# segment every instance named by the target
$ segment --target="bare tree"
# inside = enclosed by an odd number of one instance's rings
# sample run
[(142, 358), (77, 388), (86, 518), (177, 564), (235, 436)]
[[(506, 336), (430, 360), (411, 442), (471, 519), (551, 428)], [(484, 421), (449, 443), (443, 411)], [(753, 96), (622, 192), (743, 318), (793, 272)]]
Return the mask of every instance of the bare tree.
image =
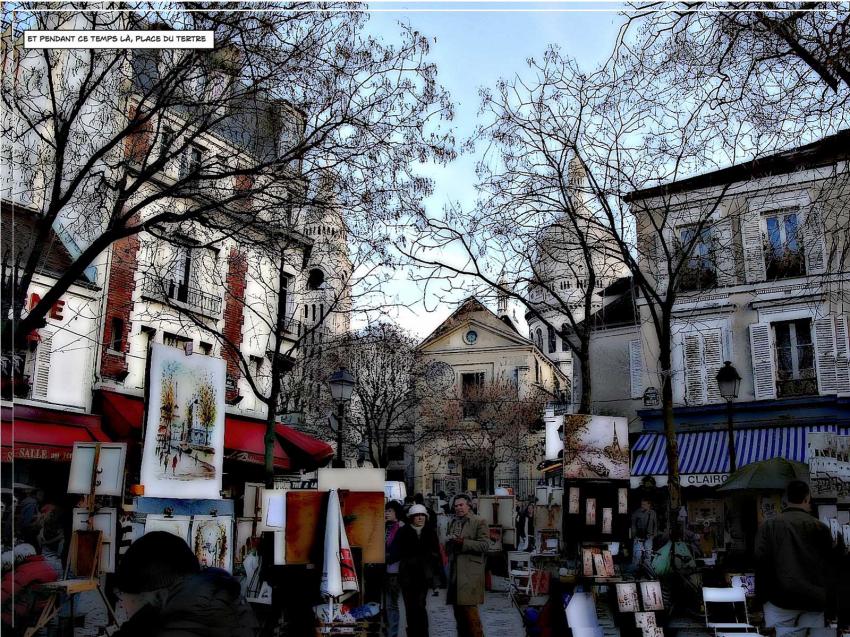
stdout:
[[(3, 132), (10, 154), (3, 163), (16, 169), (4, 186), (4, 197), (34, 210), (39, 225), (30, 245), (22, 246), (12, 261), (3, 261), (4, 356), (11, 350), (13, 338), (20, 347), (29, 333), (43, 325), (50, 307), (111, 243), (148, 229), (167, 234), (173, 226), (190, 220), (228, 235), (250, 226), (292, 225), (287, 215), (310, 204), (304, 184), (321, 171), (333, 170), (338, 176), (337, 194), (354, 232), (378, 232), (377, 219), (395, 220), (412, 209), (432, 185), (413, 171), (414, 162), (452, 158), (452, 136), (437, 125), (453, 116), (450, 102), (436, 80), (436, 68), (426, 60), (428, 39), (402, 27), (398, 43), (387, 45), (363, 33), (368, 15), (341, 4), (320, 12), (298, 2), (263, 9), (232, 12), (226, 8), (187, 12), (179, 3), (151, 6), (139, 4), (134, 11), (93, 11), (71, 2), (49, 11), (25, 7), (11, 15), (3, 46)], [(188, 28), (215, 32), (216, 50), (25, 49), (21, 29)], [(52, 228), (59, 228), (78, 245), (73, 262), (34, 308), (23, 311), (27, 288), (49, 244), (45, 240)]]

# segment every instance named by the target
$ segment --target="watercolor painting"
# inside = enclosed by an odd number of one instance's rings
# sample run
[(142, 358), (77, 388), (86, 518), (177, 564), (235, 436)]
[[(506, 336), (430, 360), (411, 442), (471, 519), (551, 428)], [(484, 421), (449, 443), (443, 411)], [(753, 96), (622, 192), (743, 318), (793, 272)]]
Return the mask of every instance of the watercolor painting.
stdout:
[(628, 423), (626, 418), (590, 415), (566, 415), (564, 422), (564, 479), (628, 479), (630, 474), (629, 461)]
[(175, 516), (168, 516), (161, 514), (148, 514), (145, 519), (144, 534), (156, 531), (162, 531), (170, 533), (179, 537), (188, 543), (190, 524), (191, 520), (190, 516), (177, 515)]
[(220, 496), (224, 437), (224, 415), (225, 365), (224, 360), (201, 355), (188, 356), (180, 349), (154, 343), (151, 347), (149, 385), (150, 391), (141, 474), (146, 496), (215, 499)]
[(230, 517), (214, 516), (194, 516), (191, 528), (191, 547), (203, 568), (213, 567), (231, 571), (233, 537), (232, 532), (233, 521)]

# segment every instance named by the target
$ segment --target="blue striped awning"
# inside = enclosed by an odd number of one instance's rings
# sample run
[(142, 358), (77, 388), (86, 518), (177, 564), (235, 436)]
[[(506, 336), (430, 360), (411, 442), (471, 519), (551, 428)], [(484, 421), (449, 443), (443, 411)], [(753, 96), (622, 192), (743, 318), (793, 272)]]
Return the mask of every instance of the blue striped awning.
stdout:
[[(850, 427), (841, 427), (834, 425), (821, 425), (802, 427), (773, 427), (735, 430), (736, 459), (738, 467), (755, 462), (779, 457), (806, 463), (806, 432), (831, 432), (850, 436)], [(684, 432), (676, 434), (679, 451), (679, 474), (729, 473), (729, 465), (727, 432), (722, 430), (695, 432)], [(662, 433), (643, 433), (632, 447), (633, 457), (631, 476), (667, 475), (666, 440)]]

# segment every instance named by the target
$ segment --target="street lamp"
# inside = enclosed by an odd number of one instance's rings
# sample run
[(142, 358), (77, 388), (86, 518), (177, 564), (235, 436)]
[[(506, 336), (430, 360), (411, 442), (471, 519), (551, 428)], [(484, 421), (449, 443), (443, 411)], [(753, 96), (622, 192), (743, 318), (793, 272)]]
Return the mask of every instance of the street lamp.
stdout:
[(718, 372), (716, 378), (721, 396), (727, 401), (728, 450), (730, 462), (730, 473), (735, 472), (737, 468), (736, 463), (736, 456), (734, 442), (733, 417), (733, 401), (738, 395), (741, 379), (737, 371), (730, 361), (725, 361), (723, 366)]
[(338, 411), (337, 434), (337, 454), (333, 466), (339, 468), (344, 468), (345, 464), (343, 457), (343, 443), (344, 413), (345, 405), (351, 398), (355, 383), (353, 375), (346, 368), (340, 368), (329, 377), (328, 383), (333, 401), (337, 404)]

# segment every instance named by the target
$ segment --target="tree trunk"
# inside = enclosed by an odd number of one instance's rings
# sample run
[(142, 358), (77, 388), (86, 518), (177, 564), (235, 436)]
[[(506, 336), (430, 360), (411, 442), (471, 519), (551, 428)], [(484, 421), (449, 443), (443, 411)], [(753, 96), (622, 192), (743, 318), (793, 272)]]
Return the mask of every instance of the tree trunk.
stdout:
[(668, 467), (668, 489), (671, 509), (675, 512), (681, 505), (679, 473), (679, 458), (673, 407), (672, 368), (671, 341), (670, 324), (671, 318), (668, 312), (663, 312), (663, 323), (660, 341), (659, 364), (661, 368), (662, 382), (662, 408)]
[(582, 343), (582, 355), (579, 356), (581, 384), (581, 395), (578, 413), (583, 414), (590, 414), (592, 409), (592, 394), (591, 365), (589, 359), (589, 343)]
[(278, 276), (278, 294), (275, 321), (276, 329), (270, 341), (273, 346), (271, 365), (271, 385), (267, 402), (266, 432), (264, 438), (264, 465), (266, 488), (274, 488), (274, 458), (276, 414), (281, 388), (281, 374), (284, 370), (282, 357), (279, 351), (281, 338), (285, 328), (286, 296), (280, 292), (284, 289), (285, 278), (283, 250), (281, 251)]

